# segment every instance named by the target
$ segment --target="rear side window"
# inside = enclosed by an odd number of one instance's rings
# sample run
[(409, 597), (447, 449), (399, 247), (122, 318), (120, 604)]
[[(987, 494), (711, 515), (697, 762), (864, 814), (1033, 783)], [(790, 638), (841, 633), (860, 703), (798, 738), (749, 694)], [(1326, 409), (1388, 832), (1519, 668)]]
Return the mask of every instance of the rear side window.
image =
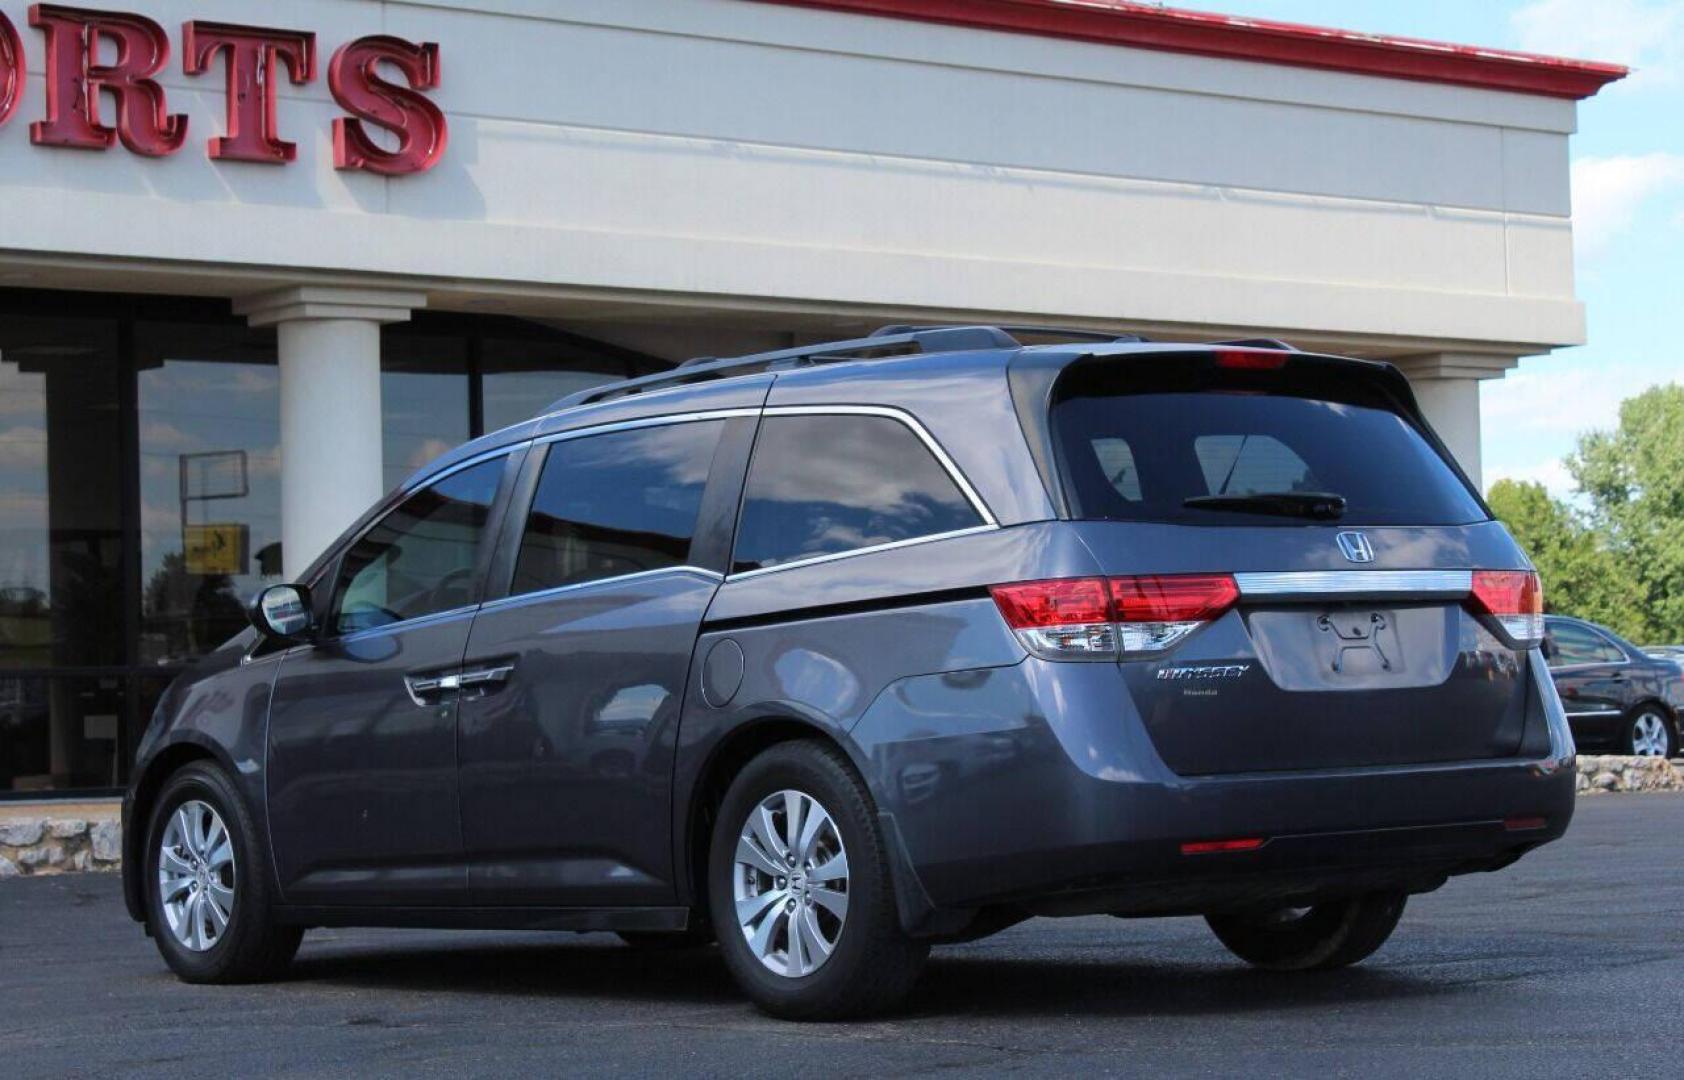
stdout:
[(1119, 364), (1093, 364), (1073, 369), (1059, 383), (1051, 418), (1067, 494), (1077, 517), (1209, 525), (1303, 525), (1305, 518), (1187, 503), (1204, 497), (1328, 493), (1346, 499), (1342, 522), (1375, 525), (1460, 525), (1486, 520), (1486, 513), (1461, 479), (1370, 379), (1320, 371), (1226, 371), (1203, 369), (1196, 360), (1168, 356)]
[(732, 568), (738, 572), (952, 532), (984, 524), (982, 519), (940, 462), (906, 425), (891, 417), (864, 415), (766, 416), (759, 430), (746, 485)]
[(1562, 667), (1585, 664), (1604, 663), (1616, 663), (1625, 659), (1624, 654), (1610, 642), (1592, 631), (1569, 623), (1551, 625), (1548, 634), (1555, 647), (1554, 652), (1548, 662), (1550, 667)]
[(724, 427), (724, 421), (701, 421), (614, 432), (551, 443), (519, 548), (512, 590), (517, 594), (685, 565), (688, 557), (712, 460)]

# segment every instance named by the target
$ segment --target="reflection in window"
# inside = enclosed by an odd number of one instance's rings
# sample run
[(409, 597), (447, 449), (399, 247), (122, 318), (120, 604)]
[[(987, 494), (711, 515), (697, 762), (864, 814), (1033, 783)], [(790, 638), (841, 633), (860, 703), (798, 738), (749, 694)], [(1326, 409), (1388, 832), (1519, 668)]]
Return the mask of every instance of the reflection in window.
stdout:
[(939, 462), (905, 424), (886, 416), (776, 416), (765, 419), (757, 437), (737, 539), (734, 569), (739, 572), (795, 560), (954, 531), (982, 524), (980, 517)]
[(512, 590), (516, 594), (681, 565), (686, 563), (711, 462), (724, 426), (723, 421), (706, 421), (630, 430), (551, 443), (521, 546)]
[(484, 431), (494, 431), (541, 415), (556, 401), (575, 392), (625, 378), (628, 373), (622, 360), (594, 354), (570, 342), (487, 338), (482, 345)]
[(344, 555), (335, 624), (339, 633), (354, 632), (469, 605), (477, 601), (477, 564), (481, 542), (506, 461), (502, 457), (459, 471), (409, 497), (369, 531)]
[(142, 632), (139, 652), (144, 663), (183, 663), (209, 652), (246, 626), (244, 600), (280, 577), (279, 381), (272, 330), (190, 324), (142, 323), (137, 326), (140, 455)]
[(470, 439), (469, 390), (465, 339), (455, 336), (388, 333), (382, 336), (381, 389), (384, 491), (394, 489), (423, 466)]
[(119, 786), (126, 777), (126, 747), (122, 740), (126, 679), (114, 677), (13, 677), (0, 675), (0, 792), (27, 792), (81, 788), (101, 789)]
[(120, 559), (121, 455), (115, 321), (0, 316), (0, 666), (16, 669), (71, 665), (112, 665), (126, 662), (122, 641)]

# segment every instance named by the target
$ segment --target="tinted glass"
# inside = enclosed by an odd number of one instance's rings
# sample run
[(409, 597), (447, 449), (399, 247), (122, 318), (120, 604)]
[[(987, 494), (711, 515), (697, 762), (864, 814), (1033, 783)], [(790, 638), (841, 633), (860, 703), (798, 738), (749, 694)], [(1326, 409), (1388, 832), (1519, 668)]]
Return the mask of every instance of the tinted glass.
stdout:
[(723, 421), (707, 421), (623, 431), (551, 443), (523, 536), (512, 588), (517, 594), (686, 564), (712, 459), (725, 425)]
[(1061, 382), (1051, 416), (1067, 490), (1078, 516), (1093, 519), (1158, 521), (1202, 525), (1300, 525), (1304, 519), (1184, 506), (1187, 499), (1204, 496), (1292, 492), (1330, 492), (1346, 498), (1345, 523), (1381, 525), (1459, 525), (1485, 520), (1485, 513), (1469, 489), (1376, 385), (1366, 378), (1293, 371), (1233, 372), (1198, 370), (1198, 361), (1166, 356), (1153, 371), (1125, 371), (1109, 364), (1075, 368)]
[(506, 460), (497, 458), (454, 474), (412, 495), (355, 543), (341, 565), (335, 625), (342, 634), (469, 605), (477, 600), (477, 557)]
[(243, 602), (261, 588), (280, 581), (279, 381), (273, 330), (189, 323), (143, 322), (134, 331), (141, 362), (138, 374), (141, 519), (142, 629), (139, 650), (142, 663), (185, 663), (213, 649), (246, 626)]
[(50, 790), (114, 788), (127, 779), (128, 748), (123, 738), (127, 680), (119, 677), (0, 677), (0, 792), (37, 792)]
[(122, 633), (121, 524), (123, 461), (118, 402), (117, 325), (115, 320), (19, 317), (0, 312), (0, 668), (41, 668), (65, 665), (113, 665), (127, 662)]
[(1560, 623), (1549, 626), (1549, 635), (1555, 647), (1554, 653), (1549, 660), (1549, 666), (1556, 667), (1596, 663), (1616, 663), (1626, 658), (1623, 653), (1613, 644), (1592, 631), (1569, 623)]
[(958, 530), (982, 524), (981, 518), (939, 462), (905, 424), (889, 417), (844, 415), (822, 416), (770, 416), (763, 421), (756, 441), (737, 538), (734, 569), (741, 571)]
[(466, 342), (457, 337), (402, 333), (400, 328), (389, 328), (382, 335), (381, 382), (383, 473), (386, 491), (393, 489), (424, 466), (470, 438), (469, 383)]

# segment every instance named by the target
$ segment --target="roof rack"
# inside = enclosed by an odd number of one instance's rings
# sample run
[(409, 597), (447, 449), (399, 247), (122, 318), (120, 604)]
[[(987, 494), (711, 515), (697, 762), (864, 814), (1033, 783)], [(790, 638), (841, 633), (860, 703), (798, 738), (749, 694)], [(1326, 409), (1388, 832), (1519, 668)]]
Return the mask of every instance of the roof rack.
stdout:
[[(1000, 325), (993, 327), (1009, 335), (1024, 335), (1058, 337), (1067, 339), (1111, 343), (1140, 343), (1148, 340), (1140, 335), (1057, 326), (1020, 324), (1022, 325)], [(891, 325), (876, 330), (873, 335), (894, 334), (941, 329), (933, 326)]]
[(572, 394), (553, 403), (549, 412), (680, 385), (765, 370), (870, 358), (864, 354), (900, 349), (892, 355), (902, 355), (908, 347), (926, 353), (1022, 347), (1019, 342), (1003, 329), (989, 326), (889, 327), (863, 338), (821, 343), (724, 359), (701, 357), (687, 361), (670, 371), (611, 383)]

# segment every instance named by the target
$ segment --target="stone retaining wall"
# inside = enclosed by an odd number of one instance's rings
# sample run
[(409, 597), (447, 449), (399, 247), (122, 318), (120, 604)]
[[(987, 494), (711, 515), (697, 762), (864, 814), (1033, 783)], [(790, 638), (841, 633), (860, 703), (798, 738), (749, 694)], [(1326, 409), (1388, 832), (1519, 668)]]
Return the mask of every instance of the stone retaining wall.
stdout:
[(1684, 791), (1684, 769), (1671, 761), (1655, 757), (1600, 756), (1580, 755), (1578, 759), (1577, 791), (1582, 795), (1620, 792)]
[[(72, 871), (116, 871), (121, 865), (121, 827), (116, 819), (93, 820), (71, 817), (24, 816), (0, 817), (0, 878)], [(1684, 767), (1657, 758), (1580, 755), (1577, 768), (1577, 790), (1581, 795), (1684, 790)]]
[(115, 818), (90, 821), (86, 818), (25, 816), (0, 819), (0, 879), (22, 875), (91, 870), (112, 871), (119, 869), (121, 854), (121, 825)]

